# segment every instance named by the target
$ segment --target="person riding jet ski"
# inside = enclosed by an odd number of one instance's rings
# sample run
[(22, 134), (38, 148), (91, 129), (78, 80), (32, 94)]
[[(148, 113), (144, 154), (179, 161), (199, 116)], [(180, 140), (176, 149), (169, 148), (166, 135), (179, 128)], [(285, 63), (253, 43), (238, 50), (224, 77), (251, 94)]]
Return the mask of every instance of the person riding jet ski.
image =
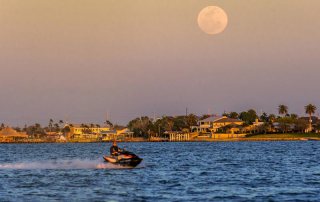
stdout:
[(123, 166), (134, 167), (135, 167), (143, 160), (133, 153), (125, 150), (118, 147), (117, 144), (116, 140), (114, 140), (112, 145), (110, 148), (110, 156), (105, 156), (103, 157), (105, 161), (111, 163)]
[(122, 151), (124, 150), (122, 149), (120, 149), (117, 145), (116, 139), (115, 141), (114, 139), (112, 146), (110, 148), (110, 155), (113, 156), (120, 156)]

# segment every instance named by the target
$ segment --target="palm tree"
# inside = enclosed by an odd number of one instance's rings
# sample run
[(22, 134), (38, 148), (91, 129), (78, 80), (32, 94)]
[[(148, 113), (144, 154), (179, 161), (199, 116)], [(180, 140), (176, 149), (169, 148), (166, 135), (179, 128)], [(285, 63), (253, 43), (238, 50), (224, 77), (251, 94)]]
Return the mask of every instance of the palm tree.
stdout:
[(278, 107), (278, 111), (280, 115), (284, 115), (285, 116), (288, 112), (288, 107), (285, 105), (279, 105)]
[(56, 123), (53, 125), (55, 129), (55, 132), (60, 132), (60, 127), (58, 123)]
[(312, 127), (312, 116), (315, 112), (317, 109), (317, 107), (311, 104), (309, 104), (305, 106), (305, 111), (307, 115), (308, 113), (309, 117), (309, 131), (311, 131)]
[(49, 122), (48, 127), (49, 125), (50, 132), (52, 132), (53, 122), (54, 122), (53, 119), (50, 119)]
[(61, 127), (64, 123), (64, 121), (63, 120), (59, 120), (59, 125), (61, 125)]

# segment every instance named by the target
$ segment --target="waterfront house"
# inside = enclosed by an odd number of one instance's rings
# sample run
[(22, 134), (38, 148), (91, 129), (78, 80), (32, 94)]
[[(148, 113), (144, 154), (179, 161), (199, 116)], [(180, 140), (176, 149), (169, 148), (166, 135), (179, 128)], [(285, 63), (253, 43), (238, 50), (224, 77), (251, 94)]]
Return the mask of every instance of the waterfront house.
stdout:
[(8, 127), (4, 127), (0, 132), (0, 142), (12, 142), (23, 141), (27, 140), (28, 136), (26, 133), (18, 132), (12, 128)]
[(98, 124), (66, 124), (65, 127), (69, 129), (64, 131), (69, 131), (67, 137), (68, 135), (68, 139), (83, 141), (111, 141), (115, 139), (124, 141), (133, 137), (133, 132), (126, 128), (123, 128), (118, 130), (114, 129), (107, 125), (103, 126), (101, 126)]
[[(255, 119), (255, 123), (254, 121), (251, 125), (248, 125), (244, 127), (243, 127), (241, 131), (246, 133), (250, 133), (261, 130), (261, 129), (265, 123), (266, 122), (259, 121), (259, 119)], [(271, 126), (267, 129), (270, 131), (272, 127)]]
[(134, 133), (132, 132), (127, 128), (122, 128), (124, 129), (115, 130), (111, 130), (101, 131), (102, 139), (102, 141), (109, 141), (116, 140), (123, 141), (132, 139)]
[(66, 124), (64, 127), (66, 128), (67, 126), (70, 130), (70, 133), (73, 135), (82, 136), (80, 135), (87, 134), (101, 134), (101, 131), (106, 131), (110, 130), (110, 127), (108, 126), (102, 126), (102, 127), (98, 124)]
[(217, 132), (231, 134), (240, 133), (242, 131), (243, 127), (242, 125), (238, 125), (238, 124), (231, 123), (231, 124), (224, 126), (220, 127), (217, 131)]
[(134, 133), (127, 128), (124, 128), (120, 130), (117, 130), (117, 139), (122, 140), (126, 140), (130, 139), (129, 140), (133, 138), (134, 137), (133, 135)]
[(102, 141), (111, 141), (116, 139), (117, 135), (117, 131), (115, 130), (104, 130), (106, 131), (101, 131)]
[(193, 132), (194, 131), (195, 131), (203, 133), (214, 133), (218, 131), (219, 129), (227, 126), (232, 124), (233, 126), (237, 125), (239, 126), (243, 125), (243, 121), (242, 121), (238, 119), (229, 118), (225, 116), (212, 116), (205, 119), (198, 121), (198, 126), (194, 126), (191, 128)]
[(97, 141), (101, 139), (102, 138), (101, 133), (102, 131), (106, 131), (110, 130), (110, 127), (108, 126), (102, 126), (102, 127), (98, 124), (94, 124), (90, 123), (92, 124), (67, 124), (64, 126), (64, 130), (67, 135), (67, 139), (72, 140), (87, 141), (91, 142), (92, 141)]
[(61, 132), (46, 132), (46, 141), (51, 142), (66, 142), (66, 139)]
[(274, 131), (280, 133), (280, 132), (282, 133), (286, 132), (286, 133), (288, 132), (292, 133), (290, 132), (294, 132), (296, 125), (293, 123), (288, 123), (278, 122), (274, 122), (273, 121), (272, 126), (274, 129)]

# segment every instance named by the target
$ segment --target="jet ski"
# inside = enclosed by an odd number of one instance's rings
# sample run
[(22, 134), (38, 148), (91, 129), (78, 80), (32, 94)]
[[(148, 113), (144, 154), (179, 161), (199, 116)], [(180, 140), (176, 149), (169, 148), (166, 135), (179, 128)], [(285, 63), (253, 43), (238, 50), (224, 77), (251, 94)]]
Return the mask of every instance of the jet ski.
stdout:
[(138, 156), (131, 152), (124, 150), (122, 150), (118, 156), (105, 156), (103, 157), (106, 162), (111, 163), (116, 165), (120, 165), (126, 167), (135, 167), (140, 164), (143, 159), (138, 157)]

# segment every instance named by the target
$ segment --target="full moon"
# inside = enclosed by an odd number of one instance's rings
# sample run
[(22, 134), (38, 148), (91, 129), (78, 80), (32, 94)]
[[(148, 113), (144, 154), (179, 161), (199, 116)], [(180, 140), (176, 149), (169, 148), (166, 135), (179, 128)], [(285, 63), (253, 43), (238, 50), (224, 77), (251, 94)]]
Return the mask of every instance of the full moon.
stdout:
[(219, 7), (215, 6), (210, 6), (203, 8), (200, 12), (198, 16), (198, 24), (202, 31), (206, 32), (205, 33), (213, 35), (214, 34), (218, 34), (224, 31), (227, 26), (228, 22), (228, 17), (225, 11)]

